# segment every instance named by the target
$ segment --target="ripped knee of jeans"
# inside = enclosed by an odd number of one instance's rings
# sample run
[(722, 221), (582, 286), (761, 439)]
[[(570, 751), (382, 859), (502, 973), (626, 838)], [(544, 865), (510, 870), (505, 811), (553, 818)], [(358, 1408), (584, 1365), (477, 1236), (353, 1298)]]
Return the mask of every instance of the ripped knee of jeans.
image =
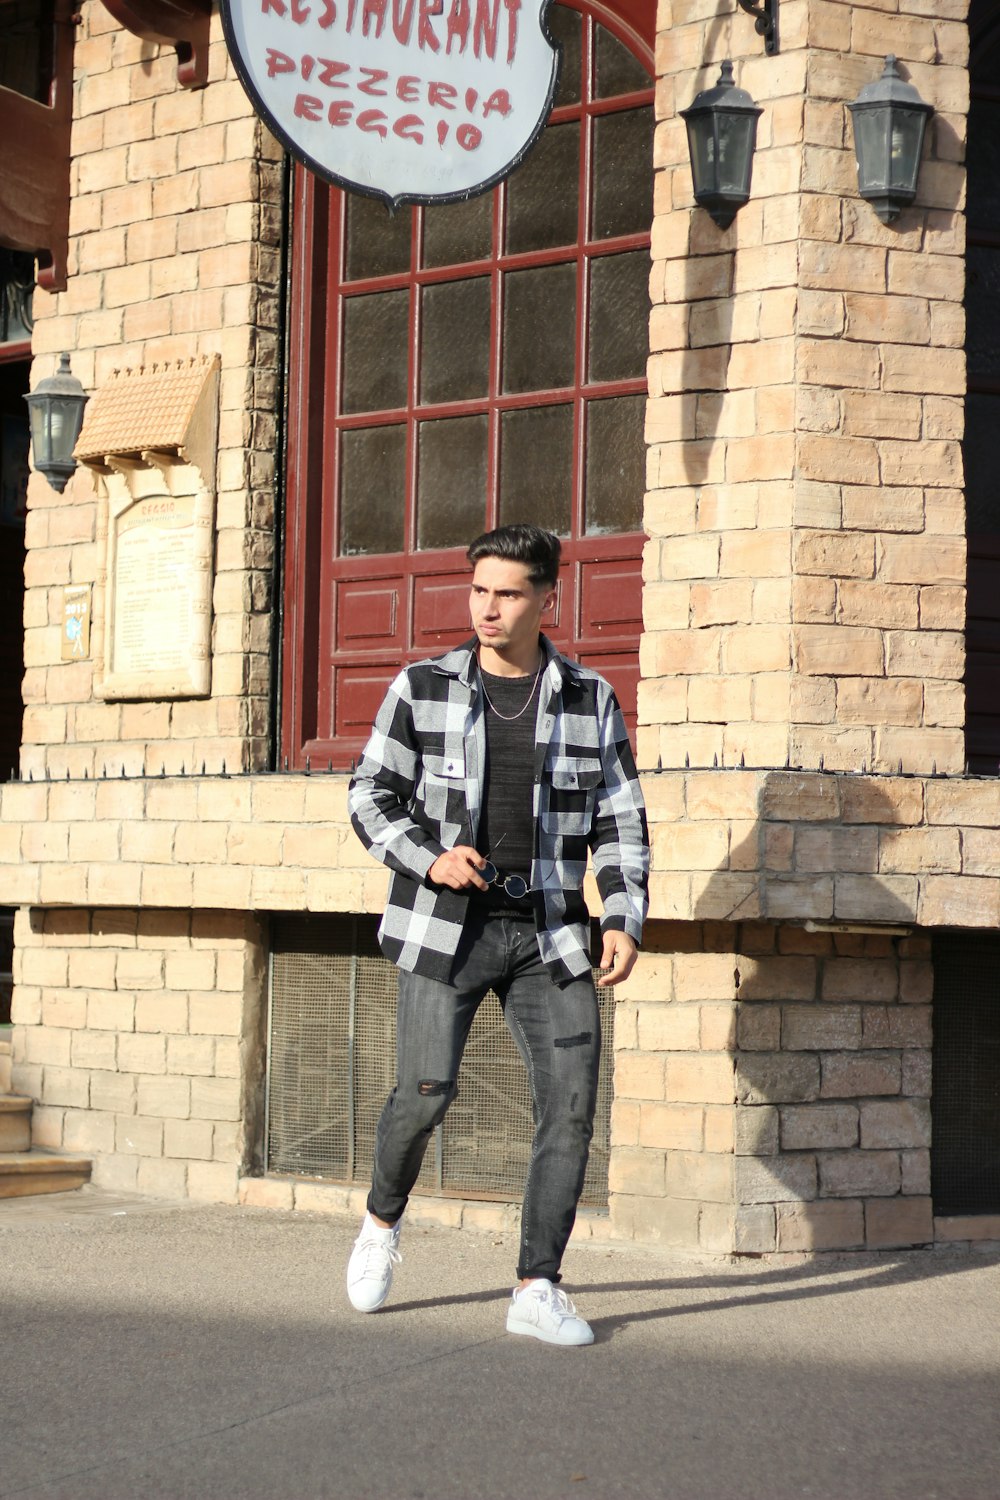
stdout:
[(418, 1093), (423, 1097), (434, 1097), (446, 1095), (454, 1088), (454, 1082), (450, 1080), (446, 1081), (433, 1080), (420, 1080), (418, 1084)]

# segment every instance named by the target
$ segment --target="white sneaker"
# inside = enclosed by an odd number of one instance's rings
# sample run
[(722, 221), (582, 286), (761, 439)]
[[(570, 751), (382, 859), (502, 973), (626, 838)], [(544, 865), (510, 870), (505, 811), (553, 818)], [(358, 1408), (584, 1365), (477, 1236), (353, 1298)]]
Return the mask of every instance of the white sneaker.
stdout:
[(533, 1337), (547, 1343), (566, 1346), (583, 1346), (591, 1344), (594, 1339), (593, 1329), (576, 1314), (574, 1305), (564, 1292), (545, 1278), (536, 1278), (525, 1287), (514, 1289), (508, 1311), (506, 1326), (509, 1333)]
[(402, 1257), (398, 1249), (401, 1221), (390, 1228), (381, 1228), (367, 1212), (347, 1267), (347, 1293), (352, 1306), (360, 1312), (369, 1313), (379, 1310), (386, 1301), (391, 1287), (394, 1266), (401, 1263)]

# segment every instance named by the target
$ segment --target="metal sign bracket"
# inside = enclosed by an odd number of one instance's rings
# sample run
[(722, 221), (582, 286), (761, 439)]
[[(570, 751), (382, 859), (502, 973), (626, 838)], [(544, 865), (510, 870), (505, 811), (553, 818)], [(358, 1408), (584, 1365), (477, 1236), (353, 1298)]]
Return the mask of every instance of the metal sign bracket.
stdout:
[(768, 55), (776, 55), (779, 51), (778, 12), (780, 0), (736, 0), (740, 7), (749, 14), (755, 17), (755, 30), (765, 39), (765, 50)]

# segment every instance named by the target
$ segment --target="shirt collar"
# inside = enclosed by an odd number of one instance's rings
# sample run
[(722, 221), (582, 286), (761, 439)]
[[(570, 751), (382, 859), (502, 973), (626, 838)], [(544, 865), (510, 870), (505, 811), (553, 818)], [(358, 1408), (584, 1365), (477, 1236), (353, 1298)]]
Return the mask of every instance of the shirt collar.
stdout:
[[(454, 677), (471, 689), (475, 682), (477, 663), (476, 650), (478, 639), (474, 636), (435, 660), (434, 665), (435, 670)], [(561, 687), (564, 679), (570, 674), (573, 664), (558, 652), (543, 632), (538, 639), (543, 654), (545, 674), (552, 690), (557, 692)]]

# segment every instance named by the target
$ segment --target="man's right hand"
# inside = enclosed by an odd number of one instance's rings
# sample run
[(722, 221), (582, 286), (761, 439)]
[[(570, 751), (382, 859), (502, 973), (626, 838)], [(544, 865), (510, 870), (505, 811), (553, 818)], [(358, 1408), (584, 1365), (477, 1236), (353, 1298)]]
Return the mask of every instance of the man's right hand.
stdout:
[(432, 883), (460, 890), (475, 887), (483, 891), (488, 890), (488, 886), (479, 873), (486, 863), (485, 859), (475, 848), (468, 846), (457, 846), (446, 851), (435, 860), (428, 872), (427, 878)]

